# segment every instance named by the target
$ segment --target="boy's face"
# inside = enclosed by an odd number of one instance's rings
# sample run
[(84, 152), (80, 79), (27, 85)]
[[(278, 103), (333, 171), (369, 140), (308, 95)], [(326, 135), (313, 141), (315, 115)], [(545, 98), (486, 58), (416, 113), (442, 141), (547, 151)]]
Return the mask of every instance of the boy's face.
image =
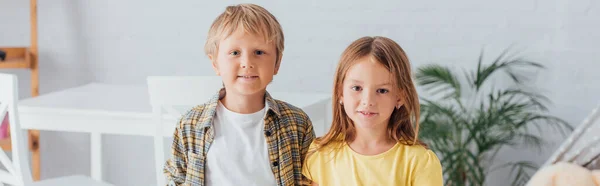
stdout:
[(380, 129), (385, 129), (393, 111), (401, 101), (398, 92), (393, 88), (391, 80), (392, 76), (390, 72), (385, 67), (378, 63), (370, 61), (368, 57), (361, 59), (348, 70), (343, 83), (342, 98), (344, 110), (354, 123), (357, 129), (379, 130)]
[(274, 44), (266, 42), (262, 36), (245, 33), (242, 29), (238, 29), (229, 36), (220, 41), (216, 56), (209, 55), (210, 60), (217, 75), (221, 76), (223, 80), (228, 93), (233, 93), (243, 95), (251, 95), (259, 93), (263, 93), (267, 86), (272, 80), (274, 75), (278, 73), (279, 64), (276, 65), (277, 52)]

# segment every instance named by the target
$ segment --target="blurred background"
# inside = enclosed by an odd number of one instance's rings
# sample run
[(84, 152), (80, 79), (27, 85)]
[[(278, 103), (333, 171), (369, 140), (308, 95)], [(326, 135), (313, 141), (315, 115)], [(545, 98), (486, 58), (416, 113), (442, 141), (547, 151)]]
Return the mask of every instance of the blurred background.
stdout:
[[(263, 6), (277, 17), (283, 27), (285, 38), (285, 50), (280, 71), (270, 88), (274, 90), (330, 93), (335, 67), (341, 53), (349, 43), (363, 36), (384, 36), (394, 39), (405, 49), (415, 70), (426, 65), (435, 64), (455, 70), (458, 77), (476, 69), (483, 50), (483, 64), (490, 64), (507, 49), (518, 56), (545, 66), (545, 68), (525, 72), (532, 80), (526, 85), (549, 99), (547, 115), (560, 118), (575, 128), (600, 101), (600, 52), (600, 2), (593, 0), (517, 0), (491, 1), (462, 0), (452, 1), (432, 0), (410, 1), (402, 0), (270, 1), (259, 0), (251, 1), (174, 1), (134, 0), (125, 1), (107, 0), (101, 1), (49, 0), (38, 2), (38, 18), (40, 94), (52, 92), (93, 82), (120, 84), (144, 84), (148, 75), (214, 75), (203, 49), (210, 23), (230, 4), (253, 3)], [(106, 181), (119, 185), (150, 185), (154, 182), (152, 138), (114, 135), (105, 135), (103, 139), (103, 174)], [(89, 134), (41, 131), (42, 179), (79, 173), (90, 174)], [(20, 46), (29, 44), (29, 1), (0, 0), (0, 46)], [(566, 137), (555, 130), (542, 129), (538, 134), (546, 141), (538, 151), (526, 148), (501, 148), (496, 158), (487, 162), (490, 166), (519, 161), (529, 161), (539, 164), (544, 163)], [(508, 185), (510, 166), (487, 173), (485, 184), (493, 186)], [(30, 97), (29, 70), (1, 70), (0, 72), (16, 73), (20, 79), (21, 98)], [(497, 87), (512, 84), (510, 76), (498, 76), (490, 86)], [(420, 88), (423, 98), (429, 95)]]

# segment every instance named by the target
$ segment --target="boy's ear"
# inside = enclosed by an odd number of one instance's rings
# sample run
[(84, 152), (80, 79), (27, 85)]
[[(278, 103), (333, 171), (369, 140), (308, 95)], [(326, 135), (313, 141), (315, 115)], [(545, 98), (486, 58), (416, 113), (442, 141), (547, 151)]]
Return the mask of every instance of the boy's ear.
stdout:
[(208, 57), (210, 59), (214, 72), (215, 70), (216, 75), (220, 75), (218, 67), (218, 65), (215, 58), (214, 59), (213, 55), (209, 54)]
[(274, 75), (277, 75), (279, 68), (281, 63), (282, 55), (279, 55), (276, 62), (274, 71)]

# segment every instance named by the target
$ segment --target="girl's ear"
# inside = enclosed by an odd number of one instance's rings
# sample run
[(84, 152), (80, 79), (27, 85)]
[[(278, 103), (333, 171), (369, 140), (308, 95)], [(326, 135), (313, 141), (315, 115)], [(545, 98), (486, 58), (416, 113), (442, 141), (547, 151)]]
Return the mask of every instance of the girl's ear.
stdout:
[(397, 99), (396, 109), (398, 109), (404, 105), (405, 103), (406, 97), (404, 91), (402, 91), (398, 94)]
[(405, 104), (404, 103), (404, 102), (400, 100), (397, 102), (396, 109), (398, 109)]

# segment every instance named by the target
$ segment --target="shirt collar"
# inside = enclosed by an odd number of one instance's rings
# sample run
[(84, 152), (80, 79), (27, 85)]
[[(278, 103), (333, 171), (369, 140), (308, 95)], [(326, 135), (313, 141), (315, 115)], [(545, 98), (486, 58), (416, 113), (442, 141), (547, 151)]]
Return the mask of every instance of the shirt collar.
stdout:
[[(217, 105), (220, 99), (224, 97), (226, 93), (224, 88), (221, 88), (216, 92), (206, 104), (206, 105), (204, 109), (205, 110), (200, 118), (210, 118), (206, 120), (205, 120), (203, 124), (201, 125), (204, 127), (210, 127), (212, 124), (212, 118), (216, 115)], [(268, 108), (266, 116), (270, 115), (269, 114), (269, 111), (272, 111), (278, 118), (282, 113), (275, 99), (271, 97), (267, 90), (265, 94), (264, 98)]]

